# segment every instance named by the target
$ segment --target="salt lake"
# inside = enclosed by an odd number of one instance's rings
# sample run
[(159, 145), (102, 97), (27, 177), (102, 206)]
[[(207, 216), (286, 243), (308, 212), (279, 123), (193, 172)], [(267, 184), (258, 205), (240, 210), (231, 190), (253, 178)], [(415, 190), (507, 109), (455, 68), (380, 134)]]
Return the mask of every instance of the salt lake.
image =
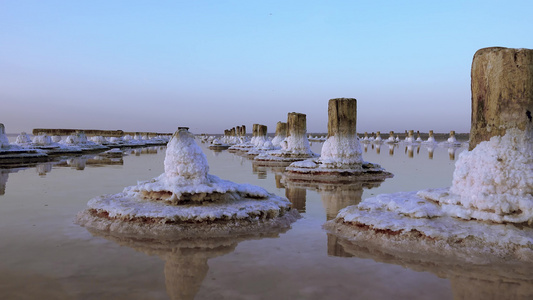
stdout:
[[(321, 225), (335, 217), (339, 210), (374, 195), (450, 186), (456, 158), (467, 146), (453, 148), (397, 145), (366, 146), (362, 157), (367, 161), (379, 164), (395, 176), (371, 188), (358, 184), (336, 186), (291, 184), (285, 181), (280, 168), (255, 167), (250, 159), (225, 151), (215, 152), (200, 144), (208, 159), (211, 174), (239, 183), (258, 185), (275, 194), (287, 197), (302, 216), (288, 230), (271, 235), (220, 241), (195, 241), (195, 245), (167, 245), (156, 241), (120, 239), (91, 232), (75, 223), (76, 214), (87, 207), (87, 201), (102, 194), (114, 194), (141, 180), (147, 180), (163, 173), (165, 146), (130, 150), (122, 159), (103, 160), (91, 157), (80, 157), (25, 168), (0, 170), (0, 256), (0, 293), (2, 299), (380, 299), (456, 299), (479, 294), (480, 290), (497, 283), (500, 289), (532, 289), (533, 283), (502, 284), (503, 278), (476, 278), (476, 272), (464, 270), (451, 273), (441, 270), (437, 266), (427, 267), (369, 254), (355, 253), (346, 248), (347, 243), (326, 232)], [(311, 149), (318, 154), (323, 143), (312, 143)]]

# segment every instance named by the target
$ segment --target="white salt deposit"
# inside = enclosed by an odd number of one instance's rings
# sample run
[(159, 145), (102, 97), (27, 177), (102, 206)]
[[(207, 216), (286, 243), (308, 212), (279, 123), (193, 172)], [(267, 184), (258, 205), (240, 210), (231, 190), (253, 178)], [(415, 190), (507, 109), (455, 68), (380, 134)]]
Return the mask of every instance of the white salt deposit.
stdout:
[(91, 199), (88, 204), (89, 209), (78, 218), (88, 222), (102, 214), (107, 218), (118, 219), (125, 221), (136, 221), (149, 219), (159, 224), (213, 221), (240, 221), (254, 222), (281, 217), (290, 210), (291, 204), (287, 199), (276, 196), (257, 186), (246, 184), (239, 184), (220, 179), (216, 176), (208, 174), (209, 168), (206, 157), (194, 139), (194, 135), (188, 132), (187, 128), (180, 128), (174, 135), (167, 147), (164, 165), (165, 172), (158, 177), (147, 181), (143, 181), (134, 186), (126, 187), (122, 193), (114, 195), (107, 195)]
[(164, 175), (164, 179), (169, 186), (179, 186), (205, 184), (207, 181), (207, 175), (209, 168), (206, 157), (199, 146), (196, 143), (192, 134), (187, 131), (183, 130), (177, 132), (167, 146), (164, 164), (165, 173), (162, 176)]
[(361, 146), (357, 137), (349, 138), (340, 138), (337, 136), (330, 136), (324, 143), (322, 147), (320, 160), (324, 165), (324, 167), (339, 168), (346, 165), (360, 165), (363, 163)]
[(35, 144), (41, 146), (45, 146), (53, 144), (52, 143), (51, 137), (43, 133), (38, 134), (40, 135), (34, 136), (34, 137), (32, 141), (34, 145)]
[(383, 179), (393, 176), (384, 170), (381, 166), (367, 162), (362, 159), (362, 152), (361, 145), (356, 135), (352, 137), (331, 136), (326, 140), (322, 148), (321, 156), (318, 158), (313, 158), (302, 161), (293, 162), (287, 169), (286, 177), (290, 180), (304, 180), (308, 181), (319, 180), (335, 181), (350, 180), (371, 180), (373, 177)]
[(273, 138), (272, 143), (274, 147), (281, 147), (281, 145), (280, 145), (282, 141), (286, 138), (286, 136), (278, 135), (277, 135)]
[(287, 146), (287, 151), (288, 151), (294, 154), (300, 154), (313, 155), (313, 153), (310, 148), (309, 142), (306, 135), (305, 134), (303, 135), (291, 135), (286, 138)]
[(502, 137), (496, 136), (487, 141), (480, 143), (471, 151), (461, 153), (455, 168), (452, 185), (448, 191), (436, 193), (424, 193), (423, 196), (437, 201), (450, 210), (454, 210), (457, 217), (468, 219), (472, 218), (482, 220), (489, 220), (495, 222), (512, 222), (516, 223), (527, 222), (533, 222), (533, 137), (525, 131), (521, 131), (517, 129), (511, 129)]
[(20, 145), (27, 145), (31, 143), (32, 142), (30, 138), (26, 132), (21, 132), (17, 137), (15, 141), (15, 144)]
[[(382, 195), (364, 200), (359, 205), (346, 208), (338, 214), (335, 223), (355, 224), (359, 228), (366, 227), (366, 230), (354, 230), (351, 237), (368, 236), (368, 232), (388, 232), (394, 235), (407, 236), (416, 231), (431, 239), (443, 241), (457, 241), (455, 246), (462, 245), (469, 247), (478, 247), (478, 251), (506, 255), (521, 255), (514, 252), (526, 251), (533, 256), (533, 229), (522, 223), (533, 223), (533, 139), (532, 132), (515, 129), (509, 129), (503, 137), (496, 136), (487, 141), (479, 143), (472, 151), (462, 153), (457, 161), (451, 188), (432, 189), (416, 192)], [(520, 223), (519, 228), (509, 223)], [(487, 221), (505, 224), (498, 225)]]

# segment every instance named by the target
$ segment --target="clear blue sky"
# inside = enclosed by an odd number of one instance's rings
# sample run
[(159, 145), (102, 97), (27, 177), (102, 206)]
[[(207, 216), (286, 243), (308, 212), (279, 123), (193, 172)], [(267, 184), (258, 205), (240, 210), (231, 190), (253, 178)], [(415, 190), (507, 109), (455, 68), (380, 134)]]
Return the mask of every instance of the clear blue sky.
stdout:
[(0, 123), (4, 123), (9, 134), (38, 127), (114, 129), (173, 132), (179, 126), (190, 126), (194, 133), (219, 133), (236, 125), (266, 124), (272, 132), (277, 121), (286, 121), (287, 112), (307, 113), (308, 132), (325, 132), (327, 128), (327, 103), (330, 98), (351, 97), (358, 99), (358, 131), (403, 131), (407, 129), (467, 132), (470, 127), (470, 70), (473, 54), (480, 48), (495, 46), (533, 49), (533, 1), (249, 1), (109, 1), (0, 0)]

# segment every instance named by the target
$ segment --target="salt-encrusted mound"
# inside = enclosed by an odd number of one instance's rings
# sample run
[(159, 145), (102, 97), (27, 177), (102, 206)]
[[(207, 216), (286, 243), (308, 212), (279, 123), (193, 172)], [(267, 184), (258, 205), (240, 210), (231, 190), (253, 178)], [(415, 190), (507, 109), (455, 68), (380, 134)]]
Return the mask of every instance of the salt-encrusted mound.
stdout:
[(470, 257), (497, 257), (507, 259), (515, 259), (533, 262), (533, 229), (530, 225), (533, 220), (533, 178), (532, 137), (530, 132), (510, 129), (504, 137), (493, 137), (489, 141), (480, 143), (472, 151), (462, 153), (456, 164), (452, 188), (447, 189), (433, 189), (416, 192), (382, 195), (367, 199), (356, 206), (349, 207), (341, 211), (333, 222), (329, 222), (326, 226), (334, 234), (356, 241), (380, 240), (381, 244), (421, 253), (439, 253), (443, 255)]
[(126, 187), (122, 193), (97, 197), (88, 201), (88, 209), (78, 215), (78, 224), (102, 230), (109, 230), (124, 233), (155, 235), (165, 235), (174, 231), (186, 235), (192, 231), (192, 235), (202, 232), (208, 235), (234, 231), (243, 226), (256, 229), (290, 223), (294, 218), (290, 203), (287, 199), (271, 194), (259, 187), (246, 184), (237, 184), (208, 174), (209, 168), (205, 155), (186, 128), (180, 128), (174, 135), (167, 147), (165, 161), (165, 173), (151, 180), (140, 182), (135, 186)]
[(503, 137), (497, 136), (493, 137), (488, 141), (479, 143), (472, 151), (463, 152), (456, 163), (452, 185), (449, 189), (430, 190), (420, 192), (418, 196), (439, 202), (449, 214), (465, 219), (473, 219), (497, 222), (533, 223), (533, 138), (531, 133), (511, 128)]
[(320, 157), (292, 163), (287, 169), (287, 177), (291, 179), (336, 181), (343, 180), (360, 180), (371, 179), (375, 177), (382, 180), (393, 176), (391, 173), (387, 172), (379, 165), (363, 161), (361, 145), (357, 137), (350, 138), (334, 136), (330, 136), (323, 145)]

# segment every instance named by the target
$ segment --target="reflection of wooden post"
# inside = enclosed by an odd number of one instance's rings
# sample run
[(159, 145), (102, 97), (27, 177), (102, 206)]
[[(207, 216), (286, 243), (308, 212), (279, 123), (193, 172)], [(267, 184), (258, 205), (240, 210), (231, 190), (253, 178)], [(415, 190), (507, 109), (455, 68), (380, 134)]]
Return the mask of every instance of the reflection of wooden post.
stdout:
[(281, 174), (275, 174), (276, 189), (277, 188), (285, 188), (284, 184), (281, 182), (282, 176)]
[(329, 256), (344, 257), (353, 257), (353, 255), (345, 251), (343, 247), (339, 243), (339, 238), (333, 234), (327, 233), (327, 237), (328, 253)]
[(301, 213), (305, 213), (306, 211), (306, 189), (302, 188), (293, 187), (287, 186), (285, 189), (285, 195), (288, 200), (292, 203), (292, 207), (296, 209), (297, 209), (297, 211)]
[(394, 155), (394, 150), (395, 146), (392, 144), (390, 145), (389, 146), (389, 155), (392, 156)]
[(319, 193), (324, 206), (326, 210), (326, 217), (328, 221), (333, 219), (336, 217), (340, 210), (348, 206), (355, 205), (359, 203), (362, 198), (363, 190), (362, 185), (356, 185), (328, 186), (327, 185), (319, 186)]
[(451, 160), (455, 160), (455, 158), (456, 148), (450, 147), (449, 149), (448, 147), (449, 159)]
[(338, 135), (346, 137), (354, 137), (356, 133), (357, 109), (357, 103), (356, 99), (352, 98), (338, 98), (334, 99), (330, 99), (328, 105), (328, 137)]
[(207, 274), (209, 268), (207, 263), (208, 257), (200, 251), (198, 255), (188, 253), (180, 255), (168, 255), (166, 261), (164, 270), (167, 293), (171, 299), (193, 299), (198, 292), (204, 279)]
[(9, 174), (7, 171), (0, 170), (0, 195), (4, 195), (5, 193), (6, 186)]
[(525, 131), (529, 125), (531, 131), (533, 108), (533, 49), (516, 49), (496, 47), (479, 49), (474, 55), (471, 72), (472, 111), (469, 150), (473, 149), (479, 142), (488, 140), (493, 136), (503, 136), (508, 129), (517, 128)]

